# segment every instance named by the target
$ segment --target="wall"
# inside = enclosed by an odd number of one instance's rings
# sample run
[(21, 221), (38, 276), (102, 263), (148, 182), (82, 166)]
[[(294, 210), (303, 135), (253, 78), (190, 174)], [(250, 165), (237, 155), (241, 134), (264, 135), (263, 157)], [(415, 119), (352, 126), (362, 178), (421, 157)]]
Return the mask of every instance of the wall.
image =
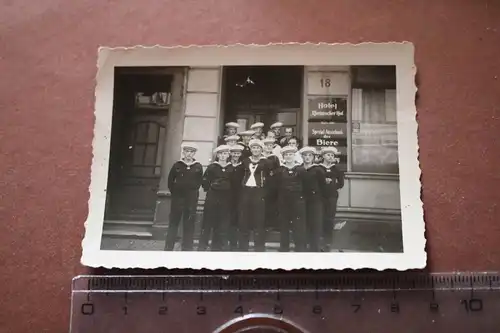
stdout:
[(433, 271), (478, 270), (496, 270), (500, 263), (500, 175), (500, 142), (497, 138), (500, 128), (500, 3), (495, 0), (437, 0), (418, 1), (404, 0), (354, 1), (290, 0), (150, 1), (145, 5), (136, 1), (45, 0), (36, 2), (3, 1), (0, 8), (0, 111), (0, 219), (2, 223), (0, 254), (2, 274), (0, 323), (7, 323), (4, 332), (62, 332), (68, 329), (70, 279), (77, 274), (90, 272), (79, 264), (87, 207), (93, 123), (93, 111), (97, 48), (101, 46), (205, 44), (290, 42), (361, 42), (410, 41), (415, 44), (419, 91), (417, 104), (424, 203), (429, 255), (429, 269)]

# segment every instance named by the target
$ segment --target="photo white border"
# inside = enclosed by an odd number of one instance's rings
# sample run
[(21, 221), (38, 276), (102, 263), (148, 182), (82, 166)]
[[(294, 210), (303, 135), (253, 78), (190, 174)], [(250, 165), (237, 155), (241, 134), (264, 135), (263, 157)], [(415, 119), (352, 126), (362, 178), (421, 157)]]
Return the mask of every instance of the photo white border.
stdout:
[[(262, 45), (188, 46), (165, 47), (159, 46), (146, 47), (142, 46), (109, 48), (104, 46), (99, 49), (95, 108), (95, 118), (88, 218), (85, 224), (86, 230), (82, 243), (83, 251), (81, 262), (84, 266), (112, 268), (172, 268), (242, 270), (265, 269), (358, 269), (369, 268), (377, 270), (393, 269), (400, 270), (425, 268), (427, 258), (425, 247), (426, 241), (420, 178), (421, 172), (419, 164), (415, 98), (417, 89), (415, 82), (414, 48), (411, 42), (391, 42), (387, 43), (335, 44), (291, 43)], [(396, 65), (397, 87), (397, 124), (401, 210), (402, 218), (403, 253), (332, 253), (232, 252), (128, 251), (100, 250), (103, 229), (111, 133), (113, 101), (114, 67), (119, 66), (228, 66), (232, 65), (286, 65), (319, 66), (384, 65)]]

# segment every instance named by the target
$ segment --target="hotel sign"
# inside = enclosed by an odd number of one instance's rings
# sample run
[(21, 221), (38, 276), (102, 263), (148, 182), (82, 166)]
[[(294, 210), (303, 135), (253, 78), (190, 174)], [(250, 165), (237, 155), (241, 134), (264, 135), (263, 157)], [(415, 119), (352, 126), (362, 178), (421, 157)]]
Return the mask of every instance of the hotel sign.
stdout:
[(347, 96), (336, 97), (330, 96), (309, 96), (308, 101), (309, 110), (308, 115), (308, 145), (321, 148), (326, 147), (334, 147), (340, 152), (336, 157), (337, 163), (341, 169), (345, 171), (347, 167)]
[(347, 121), (347, 97), (311, 97), (308, 99), (309, 113), (309, 121), (322, 121), (346, 123)]

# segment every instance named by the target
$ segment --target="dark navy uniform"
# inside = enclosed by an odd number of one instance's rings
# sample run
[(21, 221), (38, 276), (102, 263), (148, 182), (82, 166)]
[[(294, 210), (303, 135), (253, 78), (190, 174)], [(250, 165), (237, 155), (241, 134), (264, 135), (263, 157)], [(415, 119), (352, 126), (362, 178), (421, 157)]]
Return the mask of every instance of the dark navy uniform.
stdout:
[(339, 195), (337, 191), (344, 187), (344, 175), (342, 171), (338, 169), (335, 165), (327, 166), (325, 164), (321, 164), (322, 169), (324, 170), (326, 179), (331, 179), (330, 183), (325, 184), (323, 195), (324, 209), (323, 232), (324, 251), (330, 251), (331, 249), (333, 238), (333, 230), (335, 222), (335, 217), (337, 209), (337, 203)]
[(239, 225), (238, 221), (239, 209), (239, 204), (241, 196), (242, 187), (242, 183), (244, 175), (244, 166), (242, 162), (238, 162), (237, 164), (232, 164), (234, 169), (233, 173), (234, 175), (233, 189), (233, 193), (231, 203), (231, 217), (229, 235), (229, 245), (231, 251), (235, 251), (238, 249)]
[(242, 161), (247, 158), (248, 158), (252, 155), (251, 150), (249, 147), (242, 142), (237, 143), (245, 148), (242, 151), (241, 159)]
[(177, 237), (179, 225), (182, 219), (183, 232), (182, 241), (182, 250), (189, 251), (193, 249), (193, 238), (196, 213), (199, 195), (199, 189), (202, 181), (203, 171), (202, 165), (198, 162), (187, 163), (182, 160), (173, 164), (168, 176), (168, 187), (171, 194), (171, 209), (165, 247), (165, 250), (173, 250)]
[(308, 242), (308, 249), (313, 252), (318, 252), (321, 250), (323, 234), (323, 198), (325, 183), (325, 171), (321, 166), (313, 164), (311, 167), (306, 168), (304, 193), (306, 202), (306, 207)]
[(207, 193), (205, 201), (201, 236), (198, 251), (206, 251), (212, 233), (212, 238), (211, 251), (226, 251), (229, 249), (228, 244), (228, 236), (231, 208), (231, 201), (233, 193), (232, 184), (234, 180), (234, 167), (229, 163), (223, 166), (216, 161), (208, 166), (203, 176), (203, 180), (202, 184), (203, 188)]
[(280, 252), (288, 252), (290, 249), (290, 231), (292, 231), (295, 248), (295, 252), (305, 252), (307, 242), (306, 237), (306, 213), (304, 193), (305, 186), (306, 172), (305, 168), (300, 165), (289, 167), (283, 165), (276, 171), (276, 183), (278, 194), (278, 207), (281, 233)]
[[(256, 161), (250, 158), (244, 158), (243, 163), (244, 174), (243, 176), (240, 202), (239, 227), (239, 247), (240, 251), (248, 251), (249, 247), (250, 233), (253, 229), (254, 237), (255, 251), (265, 251), (265, 246), (266, 236), (265, 227), (266, 187), (270, 171), (268, 160), (263, 157)], [(254, 178), (255, 183), (251, 182)]]
[(266, 229), (279, 229), (278, 217), (277, 202), (277, 191), (275, 178), (275, 174), (276, 170), (280, 167), (280, 163), (279, 159), (276, 155), (272, 154), (266, 157), (269, 163), (269, 168), (270, 172), (266, 186), (267, 187), (266, 202)]

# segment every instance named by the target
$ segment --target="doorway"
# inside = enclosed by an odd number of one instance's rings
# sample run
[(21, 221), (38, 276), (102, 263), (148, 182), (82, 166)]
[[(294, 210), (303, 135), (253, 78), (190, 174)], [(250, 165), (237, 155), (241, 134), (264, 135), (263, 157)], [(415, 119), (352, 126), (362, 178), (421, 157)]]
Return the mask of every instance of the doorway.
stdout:
[(162, 161), (165, 148), (167, 121), (171, 96), (172, 75), (149, 73), (138, 74), (133, 71), (124, 69), (117, 69), (115, 76), (115, 82), (109, 169), (105, 217), (106, 220), (145, 221), (153, 221), (156, 207), (157, 196), (162, 170)]
[(269, 130), (269, 126), (279, 120), (286, 127), (292, 128), (294, 135), (299, 138), (301, 137), (301, 119), (303, 79), (304, 66), (229, 66), (223, 68), (223, 93), (224, 123), (231, 122), (237, 122), (240, 126), (239, 131), (249, 130), (251, 125), (257, 122), (261, 122), (265, 124), (264, 131)]

